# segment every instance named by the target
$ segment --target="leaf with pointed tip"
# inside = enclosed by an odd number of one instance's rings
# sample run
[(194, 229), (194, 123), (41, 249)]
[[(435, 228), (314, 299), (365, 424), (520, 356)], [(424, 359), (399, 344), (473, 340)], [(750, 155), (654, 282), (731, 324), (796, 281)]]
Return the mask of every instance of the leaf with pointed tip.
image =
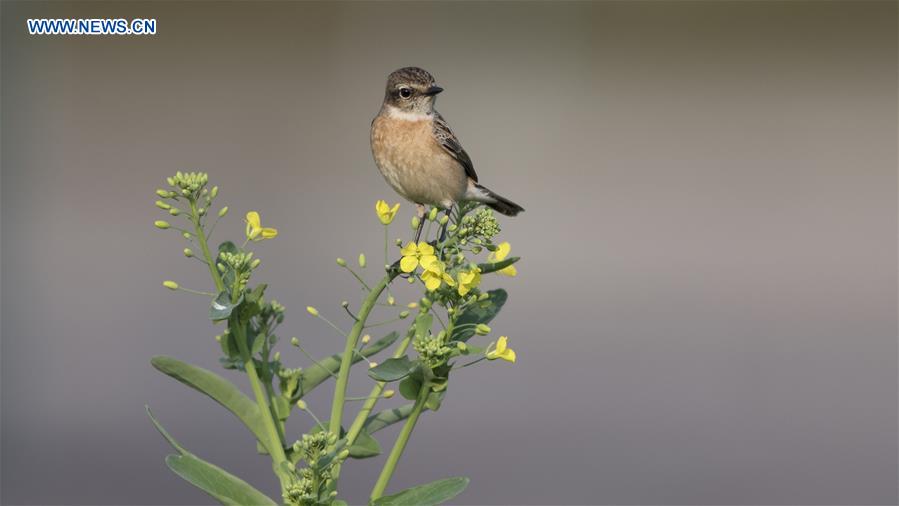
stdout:
[(484, 274), (490, 273), (501, 270), (512, 265), (521, 259), (518, 257), (511, 257), (501, 261), (495, 262), (484, 263), (478, 264), (478, 269), (479, 267), (481, 273)]
[(251, 430), (258, 440), (269, 450), (263, 419), (256, 404), (236, 388), (233, 384), (214, 373), (205, 369), (182, 362), (174, 358), (165, 356), (155, 356), (150, 363), (159, 371), (205, 394), (233, 413)]
[[(318, 363), (304, 370), (297, 398), (305, 394), (326, 380), (333, 374), (337, 374), (340, 368), (341, 354), (334, 354), (329, 357), (319, 360)], [(362, 360), (360, 354), (366, 358), (378, 353), (396, 341), (399, 335), (396, 330), (368, 346), (361, 349), (358, 354), (354, 354), (353, 363), (356, 363)]]
[(227, 291), (222, 291), (212, 302), (210, 308), (210, 319), (213, 321), (220, 321), (228, 319), (235, 308), (243, 302), (243, 294), (236, 302), (232, 302), (230, 295)]
[(393, 495), (379, 498), (372, 501), (372, 506), (431, 506), (440, 504), (453, 498), (466, 489), (469, 481), (468, 477), (454, 477), (440, 480), (410, 488)]
[[(409, 417), (414, 407), (414, 403), (410, 403), (396, 408), (388, 408), (368, 417), (363, 426), (364, 430), (370, 434), (372, 434), (385, 428), (402, 421)], [(426, 406), (422, 409), (427, 410)]]
[(457, 318), (454, 331), (451, 340), (466, 341), (472, 337), (475, 333), (476, 324), (487, 324), (497, 315), (507, 300), (508, 295), (506, 291), (502, 289), (489, 290), (489, 298), (484, 301), (475, 303), (465, 309)]
[(191, 453), (178, 443), (162, 426), (147, 406), (147, 414), (158, 431), (179, 454), (174, 454), (166, 456), (166, 464), (174, 472), (187, 481), (205, 492), (225, 505), (276, 505), (272, 500), (241, 479), (214, 465), (199, 458)]

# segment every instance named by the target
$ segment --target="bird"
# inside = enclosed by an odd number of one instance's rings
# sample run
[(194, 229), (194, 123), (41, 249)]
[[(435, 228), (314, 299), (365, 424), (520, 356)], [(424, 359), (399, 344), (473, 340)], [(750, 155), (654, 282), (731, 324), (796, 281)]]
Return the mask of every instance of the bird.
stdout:
[(430, 73), (420, 67), (403, 67), (389, 74), (382, 105), (371, 125), (371, 150), (377, 167), (388, 184), (401, 196), (416, 205), (419, 223), (415, 241), (419, 240), (424, 220), (425, 205), (430, 205), (449, 212), (455, 204), (468, 201), (480, 202), (506, 216), (515, 216), (525, 210), (521, 206), (480, 184), (471, 159), (446, 121), (434, 108), (436, 96), (443, 91)]

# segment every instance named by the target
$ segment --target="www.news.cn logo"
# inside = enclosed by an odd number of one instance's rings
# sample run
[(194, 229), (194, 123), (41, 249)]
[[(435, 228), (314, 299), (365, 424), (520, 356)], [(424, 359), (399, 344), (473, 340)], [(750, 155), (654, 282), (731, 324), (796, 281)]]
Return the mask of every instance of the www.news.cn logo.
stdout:
[(120, 19), (28, 19), (26, 24), (30, 35), (156, 35), (156, 19), (135, 18), (131, 20)]

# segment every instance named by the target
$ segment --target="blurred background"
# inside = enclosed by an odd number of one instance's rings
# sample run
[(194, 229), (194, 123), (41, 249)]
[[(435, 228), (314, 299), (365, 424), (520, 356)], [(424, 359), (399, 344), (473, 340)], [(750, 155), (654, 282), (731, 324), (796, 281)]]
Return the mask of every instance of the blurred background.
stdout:
[[(339, 301), (357, 302), (358, 288), (334, 263), (335, 257), (381, 259), (382, 231), (372, 209), (376, 199), (398, 202), (371, 160), (368, 135), (389, 71), (409, 64), (427, 68), (446, 90), (436, 102), (473, 159), (482, 182), (528, 209), (516, 219), (502, 218), (503, 236), (522, 259), (518, 278), (490, 278), (485, 285), (508, 288), (511, 298), (492, 328), (512, 339), (519, 363), (486, 363), (457, 374), (441, 412), (425, 414), (391, 485), (394, 490), (448, 476), (469, 475), (473, 483), (454, 502), (467, 505), (584, 504), (897, 504), (897, 4), (893, 2), (582, 2), (572, 3), (2, 2), (2, 502), (6, 504), (208, 504), (211, 500), (167, 470), (162, 460), (170, 450), (145, 417), (145, 403), (186, 447), (274, 495), (277, 483), (240, 423), (211, 401), (150, 368), (149, 358), (164, 353), (217, 371), (219, 351), (204, 299), (164, 290), (165, 278), (199, 290), (210, 288), (204, 266), (182, 258), (179, 235), (153, 229), (155, 190), (175, 170), (207, 170), (232, 214), (216, 229), (216, 239), (243, 237), (242, 214), (253, 208), (282, 235), (257, 247), (263, 262), (256, 275), (289, 310), (281, 337), (299, 336), (316, 356), (337, 350), (342, 340), (302, 310), (311, 304), (346, 327)], [(157, 18), (157, 36), (28, 36), (26, 18)], [(365, 501), (384, 456), (346, 466), (341, 491), (354, 503)], [(390, 236), (408, 238), (413, 206), (404, 203)], [(331, 383), (307, 399), (313, 411), (328, 413)], [(281, 345), (286, 363), (308, 365), (299, 351)], [(291, 428), (297, 435), (313, 422), (295, 414)], [(356, 396), (369, 391), (363, 373), (350, 386)], [(383, 447), (391, 445), (396, 427), (381, 436)], [(222, 372), (245, 388), (243, 376)]]

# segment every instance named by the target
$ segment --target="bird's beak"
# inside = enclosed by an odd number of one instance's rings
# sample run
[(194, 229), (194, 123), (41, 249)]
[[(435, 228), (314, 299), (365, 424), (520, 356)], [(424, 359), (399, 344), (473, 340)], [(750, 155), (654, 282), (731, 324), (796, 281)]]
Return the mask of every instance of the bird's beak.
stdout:
[(429, 96), (433, 96), (438, 94), (443, 91), (444, 91), (444, 89), (440, 87), (435, 85), (428, 88), (424, 93), (425, 95)]

